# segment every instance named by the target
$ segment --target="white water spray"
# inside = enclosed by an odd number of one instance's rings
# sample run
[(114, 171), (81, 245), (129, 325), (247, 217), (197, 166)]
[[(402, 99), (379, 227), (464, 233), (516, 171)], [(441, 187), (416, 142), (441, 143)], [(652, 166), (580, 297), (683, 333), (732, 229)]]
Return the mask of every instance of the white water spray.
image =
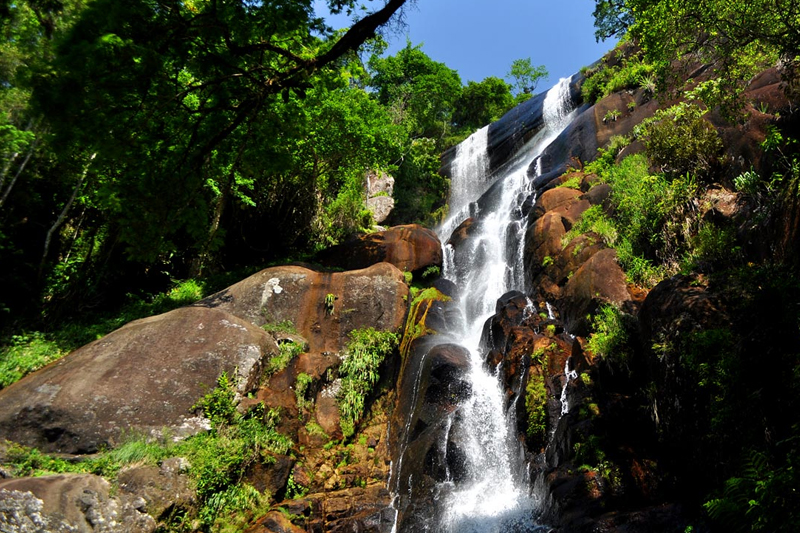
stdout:
[[(530, 493), (528, 476), (514, 426), (513, 415), (506, 419), (504, 394), (496, 377), (486, 371), (478, 347), (484, 321), (494, 314), (497, 299), (510, 290), (524, 290), (523, 245), (527, 222), (522, 213), (522, 204), (532, 192), (526, 169), (570, 122), (569, 79), (563, 79), (545, 96), (543, 113), (545, 126), (518, 154), (513, 164), (493, 178), (501, 182), (496, 193), (498, 197), (480, 216), (480, 228), (456, 253), (450, 245), (444, 248), (444, 276), (456, 283), (462, 296), (459, 301), (464, 318), (462, 331), (449, 333), (471, 352), (472, 397), (457, 410), (460, 421), (452, 430), (462, 432), (458, 440), (464, 443), (467, 460), (467, 481), (457, 484), (448, 481), (440, 486), (439, 497), (445, 498), (443, 523), (435, 530), (464, 533), (499, 533), (509, 531), (532, 531), (538, 527), (534, 520), (536, 504)], [(455, 228), (469, 216), (469, 202), (475, 200), (492, 184), (487, 180), (488, 158), (485, 151), (488, 128), (483, 129), (458, 148), (451, 181), (451, 216), (439, 229), (440, 240), (446, 243)], [(460, 159), (469, 152), (470, 162)], [(485, 153), (477, 153), (481, 142)]]

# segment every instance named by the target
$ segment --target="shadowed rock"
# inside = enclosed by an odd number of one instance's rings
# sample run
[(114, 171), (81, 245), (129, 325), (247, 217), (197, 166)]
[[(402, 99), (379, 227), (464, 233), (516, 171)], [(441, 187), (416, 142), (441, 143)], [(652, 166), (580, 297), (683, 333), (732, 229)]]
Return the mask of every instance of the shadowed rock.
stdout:
[(574, 335), (587, 335), (590, 330), (590, 323), (586, 316), (595, 314), (600, 305), (607, 303), (612, 303), (619, 307), (631, 300), (627, 287), (626, 277), (616, 260), (616, 251), (612, 249), (604, 249), (591, 256), (574, 274), (564, 288), (561, 301), (559, 305), (567, 330)]
[(241, 396), (257, 388), (264, 359), (278, 352), (277, 346), (269, 335), (253, 325), (220, 310), (190, 307), (135, 321), (45, 367), (0, 392), (0, 437), (51, 452), (90, 453), (104, 446), (112, 446), (130, 432), (159, 437), (165, 429), (175, 436), (186, 436), (208, 428), (207, 421), (193, 414), (191, 408), (199, 399), (216, 385), (217, 378), (224, 372), (238, 377), (238, 391)]
[(319, 254), (318, 259), (325, 266), (342, 268), (347, 270), (360, 269), (382, 262), (391, 263), (402, 271), (418, 273), (431, 266), (441, 267), (442, 261), (441, 243), (435, 233), (431, 230), (415, 224), (391, 227), (384, 231), (361, 235), (340, 245), (334, 246)]

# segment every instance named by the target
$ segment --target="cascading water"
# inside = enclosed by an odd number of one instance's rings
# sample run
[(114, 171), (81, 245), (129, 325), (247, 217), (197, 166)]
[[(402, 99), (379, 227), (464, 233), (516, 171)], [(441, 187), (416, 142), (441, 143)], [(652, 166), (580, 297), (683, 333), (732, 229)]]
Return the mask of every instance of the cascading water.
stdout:
[[(476, 133), (459, 147), (452, 167), (451, 190), (451, 217), (438, 229), (441, 242), (447, 242), (454, 229), (469, 216), (479, 221), (475, 232), (456, 253), (449, 245), (444, 248), (444, 276), (458, 286), (461, 296), (458, 300), (463, 319), (459, 331), (442, 332), (449, 339), (453, 339), (469, 350), (471, 366), (468, 375), (472, 394), (450, 416), (440, 448), (445, 449), (450, 439), (456, 439), (464, 453), (464, 475), (458, 480), (447, 479), (436, 487), (434, 497), (441, 512), (437, 523), (424, 528), (431, 531), (490, 533), (536, 531), (540, 527), (535, 523), (536, 503), (532, 497), (524, 455), (514, 430), (515, 422), (496, 376), (487, 371), (479, 345), (484, 322), (495, 313), (496, 299), (511, 290), (524, 290), (523, 246), (527, 222), (522, 205), (532, 193), (531, 179), (527, 176), (527, 168), (571, 121), (570, 79), (566, 78), (548, 92), (543, 105), (544, 126), (514, 157), (512, 161), (493, 176), (487, 176), (489, 159), (486, 153), (488, 127)], [(491, 186), (494, 199), (483, 204), (480, 210), (473, 202)], [(531, 313), (536, 311), (531, 302)]]

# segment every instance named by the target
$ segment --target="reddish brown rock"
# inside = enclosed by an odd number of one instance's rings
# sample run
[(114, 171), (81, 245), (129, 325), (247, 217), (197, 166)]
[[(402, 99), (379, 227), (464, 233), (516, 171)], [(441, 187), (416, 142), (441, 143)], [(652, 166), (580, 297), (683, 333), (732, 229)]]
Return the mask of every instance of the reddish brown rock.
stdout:
[[(361, 270), (332, 273), (314, 271), (300, 266), (284, 266), (265, 269), (236, 284), (195, 304), (224, 310), (260, 326), (269, 322), (291, 321), (299, 333), (308, 340), (310, 352), (340, 352), (349, 341), (349, 333), (355, 329), (369, 327), (384, 331), (399, 331), (404, 322), (408, 289), (401, 271), (389, 263), (380, 263)], [(327, 305), (328, 294), (333, 298), (332, 306)]]
[(590, 329), (590, 323), (586, 316), (595, 314), (600, 305), (610, 302), (620, 307), (631, 299), (627, 289), (626, 277), (616, 260), (616, 251), (612, 249), (605, 249), (596, 253), (577, 270), (564, 288), (559, 306), (568, 331), (575, 335), (587, 335)]
[(316, 421), (329, 436), (334, 439), (342, 439), (342, 432), (340, 426), (340, 415), (336, 398), (336, 394), (340, 386), (339, 382), (335, 382), (319, 392), (316, 398), (316, 408), (315, 413)]
[(342, 268), (348, 270), (361, 269), (380, 262), (389, 262), (402, 271), (419, 272), (431, 266), (441, 266), (442, 260), (441, 244), (434, 231), (415, 224), (391, 227), (384, 231), (361, 235), (352, 240), (330, 248), (321, 253), (318, 258), (323, 265)]
[(560, 214), (566, 230), (571, 229), (574, 224), (579, 220), (581, 216), (591, 205), (589, 201), (584, 199), (576, 199), (558, 206), (550, 212)]
[(448, 240), (447, 244), (457, 247), (463, 242), (475, 233), (477, 227), (475, 218), (470, 217), (464, 220), (453, 232)]
[(284, 514), (278, 511), (272, 511), (262, 518), (253, 526), (247, 530), (247, 533), (305, 533), (305, 529), (294, 525)]
[(247, 533), (299, 533), (305, 531), (339, 533), (356, 531), (373, 532), (388, 531), (392, 529), (395, 513), (391, 506), (392, 496), (383, 484), (370, 484), (363, 488), (358, 487), (318, 494), (311, 494), (303, 498), (282, 502), (278, 505), (294, 515), (291, 522), (281, 513), (271, 512), (257, 522)]
[(242, 397), (258, 386), (264, 360), (277, 352), (277, 346), (268, 334), (251, 324), (220, 310), (190, 307), (133, 322), (78, 350), (0, 392), (0, 437), (52, 452), (90, 453), (104, 446), (112, 446), (132, 431), (142, 434), (160, 436), (165, 429), (177, 436), (185, 436), (207, 429), (207, 421), (195, 415), (191, 408), (205, 394), (214, 387), (219, 376), (224, 372), (238, 377), (238, 391)]
[(283, 455), (277, 455), (273, 457), (274, 461), (252, 464), (245, 474), (245, 480), (260, 492), (269, 494), (272, 499), (282, 499), (285, 487), (290, 474), (294, 466), (295, 462), (291, 457)]
[(581, 192), (577, 190), (565, 187), (557, 187), (546, 191), (539, 196), (534, 206), (531, 216), (534, 218), (540, 217), (546, 213), (581, 196)]
[(567, 231), (561, 216), (556, 213), (550, 212), (537, 219), (533, 225), (529, 227), (526, 234), (525, 251), (526, 276), (535, 277), (545, 267), (546, 258), (554, 259), (561, 251), (562, 247), (561, 240)]

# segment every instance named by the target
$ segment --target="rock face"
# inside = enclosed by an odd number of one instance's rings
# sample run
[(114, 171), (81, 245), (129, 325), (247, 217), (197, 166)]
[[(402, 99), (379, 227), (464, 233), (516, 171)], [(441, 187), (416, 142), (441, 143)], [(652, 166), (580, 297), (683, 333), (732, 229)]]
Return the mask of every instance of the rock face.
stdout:
[(427, 267), (441, 267), (442, 261), (441, 243), (433, 230), (414, 224), (393, 227), (383, 231), (359, 236), (352, 240), (325, 250), (318, 258), (321, 263), (327, 266), (343, 268), (347, 270), (366, 268), (376, 263), (385, 262), (392, 264), (401, 270), (421, 274)]
[(369, 172), (366, 177), (367, 181), (367, 208), (372, 211), (375, 222), (379, 224), (386, 220), (394, 207), (394, 200), (392, 196), (394, 187), (394, 178), (385, 173)]
[(331, 273), (314, 271), (300, 266), (285, 266), (268, 268), (197, 303), (196, 306), (212, 308), (228, 312), (258, 326), (290, 320), (300, 334), (308, 340), (310, 352), (340, 352), (349, 340), (348, 335), (353, 329), (369, 327), (385, 331), (398, 331), (402, 325), (406, 310), (407, 287), (402, 272), (389, 263), (378, 263), (368, 268), (352, 271)]
[(434, 334), (415, 339), (405, 360), (398, 388), (399, 395), (406, 400), (398, 404), (391, 421), (392, 453), (403, 469), (397, 474), (393, 488), (400, 496), (396, 506), (398, 510), (398, 531), (414, 531), (437, 512), (436, 503), (432, 498), (432, 490), (435, 484), (446, 479), (448, 473), (457, 482), (465, 474), (464, 451), (458, 440), (458, 421), (454, 421), (452, 431), (447, 416), (471, 395), (471, 387), (466, 376), (470, 369), (469, 352), (460, 345), (440, 344), (443, 340)]
[(92, 475), (58, 475), (35, 478), (24, 478), (0, 480), (0, 531), (7, 533), (114, 533), (123, 531), (127, 533), (150, 533), (156, 530), (156, 521), (144, 511), (145, 503), (141, 498), (111, 497), (111, 484), (102, 478)]
[(631, 300), (627, 287), (625, 274), (616, 261), (616, 251), (612, 249), (604, 249), (591, 256), (574, 274), (564, 287), (561, 308), (566, 327), (572, 333), (578, 335), (588, 335), (591, 325), (586, 316), (595, 314), (600, 305), (607, 303), (612, 303), (619, 308)]
[(43, 369), (0, 391), (0, 436), (47, 452), (90, 453), (103, 446), (112, 446), (129, 432), (158, 436), (166, 429), (176, 436), (186, 436), (208, 428), (207, 421), (193, 414), (191, 407), (216, 384), (217, 378), (224, 372), (238, 377), (238, 392), (243, 395), (257, 388), (264, 360), (278, 351), (273, 339), (262, 330), (224, 311), (197, 307), (179, 309), (160, 315), (135, 321), (84, 347)]

